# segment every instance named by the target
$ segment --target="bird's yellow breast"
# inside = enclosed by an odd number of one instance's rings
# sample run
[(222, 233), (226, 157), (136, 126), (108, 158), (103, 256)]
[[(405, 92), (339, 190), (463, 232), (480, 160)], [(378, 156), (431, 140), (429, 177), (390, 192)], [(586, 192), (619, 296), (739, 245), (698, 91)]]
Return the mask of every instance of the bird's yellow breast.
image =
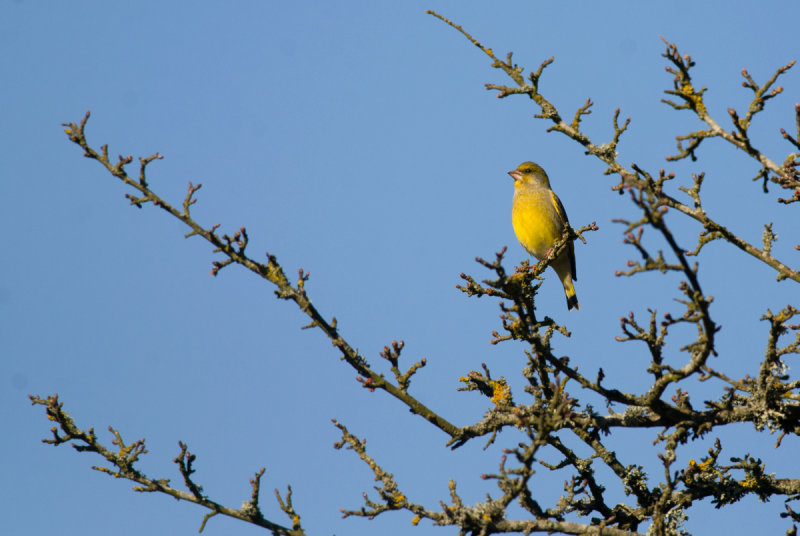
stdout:
[(564, 228), (563, 220), (557, 210), (554, 195), (551, 190), (542, 188), (533, 188), (520, 185), (515, 188), (512, 211), (512, 223), (516, 236), (525, 249), (532, 255), (538, 259), (545, 257), (548, 251), (562, 235)]

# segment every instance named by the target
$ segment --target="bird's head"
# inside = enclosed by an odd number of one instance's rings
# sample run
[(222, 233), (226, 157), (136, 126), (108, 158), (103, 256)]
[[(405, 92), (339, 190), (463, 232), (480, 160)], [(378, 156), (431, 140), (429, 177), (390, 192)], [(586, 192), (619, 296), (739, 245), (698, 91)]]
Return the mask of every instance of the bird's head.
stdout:
[(550, 188), (549, 180), (547, 175), (543, 169), (537, 164), (533, 162), (528, 161), (519, 165), (516, 169), (507, 173), (515, 180), (515, 187), (526, 186), (530, 186), (544, 188)]

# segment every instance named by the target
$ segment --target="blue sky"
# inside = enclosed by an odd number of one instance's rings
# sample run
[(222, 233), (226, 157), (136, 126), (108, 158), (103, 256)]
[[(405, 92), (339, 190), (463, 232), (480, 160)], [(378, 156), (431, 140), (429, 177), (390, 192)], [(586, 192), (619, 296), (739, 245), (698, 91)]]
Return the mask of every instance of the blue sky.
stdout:
[[(379, 368), (379, 350), (394, 339), (404, 339), (406, 363), (426, 356), (428, 365), (414, 382), (414, 393), (457, 425), (477, 421), (490, 405), (475, 393), (457, 393), (458, 378), (486, 363), (524, 398), (518, 376), (525, 359), (520, 344), (488, 345), (500, 313), (495, 301), (468, 299), (455, 289), (461, 272), (487, 276), (472, 260), (509, 246), (508, 265), (527, 259), (510, 225), (511, 181), (505, 173), (524, 160), (535, 160), (545, 168), (575, 227), (596, 221), (601, 229), (576, 247), (580, 312), (567, 313), (561, 288), (550, 272), (537, 302), (540, 311), (568, 325), (573, 337), (556, 341), (556, 348), (588, 371), (603, 366), (608, 381), (636, 391), (648, 385), (642, 348), (614, 342), (620, 316), (649, 307), (676, 312), (677, 279), (655, 275), (618, 279), (613, 274), (635, 253), (621, 245), (620, 227), (609, 220), (634, 215), (630, 203), (608, 189), (615, 181), (574, 142), (547, 130), (526, 98), (497, 100), (482, 84), (507, 82), (476, 47), (424, 11), (431, 8), (456, 21), (499, 55), (513, 49), (517, 63), (531, 70), (553, 55), (540, 89), (568, 118), (589, 96), (597, 104), (582, 126), (597, 142), (608, 141), (615, 107), (633, 121), (619, 148), (620, 160), (654, 171), (666, 166), (687, 186), (692, 172), (706, 171), (707, 211), (756, 244), (766, 222), (775, 221), (775, 255), (797, 266), (797, 207), (782, 207), (750, 180), (758, 166), (719, 141), (703, 144), (698, 162), (666, 163), (676, 135), (700, 128), (695, 118), (658, 102), (671, 79), (664, 71), (662, 35), (696, 60), (695, 81), (710, 88), (705, 98), (712, 114), (729, 129), (726, 108), (746, 109), (751, 93), (740, 86), (742, 67), (761, 83), (778, 67), (800, 56), (796, 40), (797, 3), (792, 1), (648, 3), (474, 2), (139, 2), (126, 7), (108, 2), (6, 2), (0, 3), (0, 55), (3, 140), (0, 150), (4, 240), (0, 286), (0, 418), (7, 435), (0, 448), (4, 521), (9, 534), (195, 534), (204, 513), (163, 496), (133, 494), (130, 485), (89, 469), (101, 460), (40, 444), (51, 425), (25, 395), (58, 393), (80, 426), (93, 426), (108, 443), (107, 425), (118, 427), (126, 440), (147, 437), (149, 452), (140, 467), (147, 475), (181, 480), (171, 461), (182, 439), (197, 456), (197, 479), (214, 499), (236, 507), (249, 497), (248, 477), (265, 465), (262, 500), (265, 514), (284, 524), (270, 490), (292, 484), (295, 504), (310, 535), (445, 533), (423, 522), (412, 528), (409, 514), (389, 514), (377, 520), (341, 519), (337, 508), (358, 508), (372, 475), (353, 453), (333, 450), (335, 417), (368, 442), (368, 451), (393, 474), (412, 500), (434, 506), (448, 496), (447, 481), (454, 478), (468, 503), (496, 490), (478, 477), (496, 469), (501, 448), (516, 443), (510, 431), (485, 453), (477, 443), (451, 453), (443, 435), (382, 394), (363, 391), (322, 334), (298, 329), (306, 322), (293, 305), (275, 299), (271, 286), (236, 267), (210, 278), (211, 248), (154, 208), (130, 208), (121, 185), (67, 141), (60, 124), (92, 111), (87, 137), (96, 147), (108, 142), (112, 154), (165, 155), (150, 168), (151, 185), (167, 199), (180, 203), (188, 181), (204, 184), (193, 215), (230, 233), (245, 224), (254, 258), (269, 250), (292, 276), (299, 266), (312, 273), (307, 290), (323, 315), (337, 317), (344, 336)], [(755, 372), (767, 337), (762, 312), (799, 302), (796, 284), (779, 282), (759, 263), (718, 242), (705, 249), (701, 279), (723, 326), (715, 364), (735, 376)], [(783, 532), (782, 500), (761, 504), (749, 497), (723, 515), (707, 505), (689, 510), (694, 534)], [(783, 77), (784, 94), (771, 102), (752, 128), (763, 151), (780, 162), (790, 149), (777, 132), (794, 126), (793, 105), (800, 100), (800, 70)], [(751, 452), (767, 461), (767, 471), (796, 468), (797, 438), (785, 438), (781, 450), (771, 449), (775, 439), (742, 426), (721, 432), (725, 458)], [(660, 475), (649, 434), (622, 434), (612, 441), (624, 463), (640, 463)], [(258, 529), (219, 516), (208, 523), (205, 534), (255, 534)], [(541, 470), (536, 493), (557, 498), (564, 477)], [(716, 434), (679, 450), (682, 463), (703, 456)], [(694, 225), (675, 221), (681, 243), (691, 248)], [(669, 346), (671, 362), (679, 363), (680, 334)]]

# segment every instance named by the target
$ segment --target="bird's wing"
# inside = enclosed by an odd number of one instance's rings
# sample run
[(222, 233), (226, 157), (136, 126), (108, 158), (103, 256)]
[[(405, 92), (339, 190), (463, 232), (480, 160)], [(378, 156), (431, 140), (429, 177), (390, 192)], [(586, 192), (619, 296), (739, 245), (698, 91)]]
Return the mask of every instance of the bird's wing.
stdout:
[[(552, 202), (557, 214), (566, 227), (569, 223), (565, 208), (555, 193), (551, 191)], [(576, 263), (574, 251), (574, 245), (571, 241), (567, 246), (568, 256), (569, 256), (572, 279), (577, 281), (576, 268)]]
[(551, 191), (551, 199), (555, 209), (562, 222), (568, 223), (568, 218), (564, 207), (560, 200), (555, 193)]

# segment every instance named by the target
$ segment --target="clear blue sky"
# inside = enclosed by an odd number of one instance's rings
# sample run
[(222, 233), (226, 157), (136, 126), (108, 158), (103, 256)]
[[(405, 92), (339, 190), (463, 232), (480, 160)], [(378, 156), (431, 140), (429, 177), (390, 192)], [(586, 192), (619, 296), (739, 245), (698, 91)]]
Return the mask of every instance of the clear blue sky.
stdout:
[[(555, 346), (589, 373), (602, 365), (609, 382), (640, 391), (647, 380), (641, 348), (614, 342), (620, 316), (652, 306), (674, 312), (677, 279), (653, 275), (631, 280), (612, 275), (635, 253), (621, 245), (620, 227), (609, 220), (634, 215), (627, 201), (608, 189), (615, 181), (575, 143), (546, 129), (531, 103), (522, 98), (498, 100), (482, 84), (507, 82), (480, 51), (424, 10), (433, 8), (457, 22), (500, 55), (512, 49), (519, 64), (534, 70), (544, 58), (555, 57), (540, 89), (568, 116), (590, 96), (597, 104), (583, 127), (598, 142), (609, 140), (614, 108), (633, 121), (620, 146), (621, 161), (657, 171), (675, 149), (674, 135), (701, 128), (688, 113), (675, 113), (659, 101), (671, 78), (664, 71), (662, 35), (696, 58), (696, 84), (708, 86), (709, 111), (729, 129), (726, 108), (746, 109), (751, 93), (740, 86), (742, 67), (762, 82), (779, 66), (799, 57), (796, 1), (624, 2), (232, 2), (41, 2), (4, 0), (0, 5), (0, 103), (3, 254), (0, 271), (0, 416), (5, 434), (0, 447), (1, 511), (6, 534), (195, 534), (204, 511), (162, 496), (133, 494), (130, 485), (89, 469), (101, 460), (39, 443), (51, 426), (40, 407), (30, 408), (26, 394), (58, 394), (80, 426), (93, 426), (108, 443), (107, 425), (115, 425), (128, 441), (145, 436), (150, 450), (140, 468), (149, 475), (181, 481), (172, 461), (181, 439), (198, 455), (197, 478), (211, 497), (236, 507), (249, 497), (248, 477), (265, 465), (262, 502), (266, 515), (284, 524), (270, 490), (293, 485), (295, 504), (310, 535), (443, 534), (454, 530), (411, 525), (407, 513), (389, 514), (375, 521), (340, 519), (338, 507), (359, 508), (361, 491), (372, 489), (371, 474), (353, 453), (332, 449), (338, 435), (328, 419), (335, 417), (368, 442), (368, 451), (394, 475), (412, 500), (434, 506), (448, 497), (447, 482), (453, 477), (470, 504), (497, 490), (478, 476), (496, 470), (501, 448), (515, 443), (510, 431), (485, 453), (477, 443), (451, 453), (443, 435), (383, 394), (364, 391), (321, 333), (298, 329), (306, 322), (293, 305), (275, 299), (272, 287), (235, 266), (212, 278), (210, 247), (157, 210), (129, 208), (124, 187), (68, 142), (59, 123), (78, 120), (91, 108), (88, 137), (95, 147), (108, 142), (112, 154), (165, 155), (151, 167), (151, 185), (168, 199), (180, 202), (188, 181), (203, 184), (194, 216), (230, 232), (247, 225), (255, 258), (269, 250), (293, 276), (299, 266), (311, 272), (308, 290), (323, 315), (337, 317), (344, 336), (380, 368), (379, 350), (393, 339), (405, 339), (407, 363), (426, 356), (429, 365), (413, 383), (416, 395), (458, 425), (476, 421), (491, 404), (474, 393), (457, 393), (459, 377), (487, 362), (495, 375), (509, 377), (518, 400), (524, 401), (518, 374), (525, 361), (520, 344), (489, 345), (491, 330), (499, 328), (497, 303), (467, 298), (454, 288), (461, 271), (486, 276), (473, 260), (509, 245), (508, 263), (526, 258), (510, 227), (511, 182), (505, 172), (529, 158), (545, 166), (576, 227), (596, 220), (601, 230), (576, 247), (581, 312), (567, 313), (560, 286), (549, 273), (539, 297), (539, 310), (567, 324), (573, 335)], [(776, 283), (766, 269), (723, 244), (713, 244), (701, 276), (723, 326), (716, 365), (736, 375), (755, 373), (767, 334), (761, 313), (800, 301), (795, 283)], [(708, 209), (747, 239), (758, 241), (765, 222), (776, 221), (776, 255), (797, 266), (797, 207), (779, 206), (750, 181), (758, 167), (742, 154), (713, 141), (700, 151), (701, 161), (670, 165), (685, 186), (692, 172), (707, 171)], [(707, 505), (690, 510), (693, 534), (783, 533), (790, 525), (779, 518), (780, 499), (764, 505), (749, 497), (723, 515)], [(763, 151), (778, 161), (790, 150), (776, 129), (794, 127), (793, 104), (800, 101), (800, 69), (784, 77), (785, 94), (771, 103), (753, 127)], [(752, 452), (777, 471), (787, 464), (796, 478), (798, 439), (786, 438), (780, 452), (771, 448), (774, 439), (743, 426), (722, 433), (725, 458)], [(649, 434), (627, 434), (612, 442), (624, 463), (640, 463), (660, 475)], [(216, 517), (205, 534), (245, 535), (261, 533), (242, 522)], [(536, 486), (541, 496), (556, 497), (565, 477), (540, 470)], [(704, 455), (714, 435), (680, 450), (681, 462)], [(681, 243), (691, 248), (693, 225), (679, 225)], [(669, 346), (674, 364), (681, 358), (679, 336)]]

